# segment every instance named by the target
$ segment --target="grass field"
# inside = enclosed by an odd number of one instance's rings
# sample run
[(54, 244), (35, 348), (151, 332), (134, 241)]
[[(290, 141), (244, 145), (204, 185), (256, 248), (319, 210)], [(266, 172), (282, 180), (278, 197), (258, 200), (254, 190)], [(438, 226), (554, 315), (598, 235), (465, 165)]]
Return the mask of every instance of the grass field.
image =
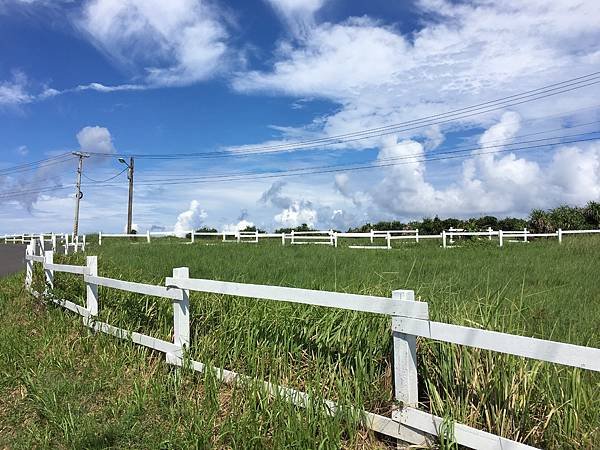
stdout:
[[(85, 447), (184, 448), (188, 447), (283, 448), (385, 447), (392, 444), (363, 431), (352, 416), (325, 417), (318, 407), (300, 411), (279, 399), (271, 399), (257, 385), (219, 386), (211, 375), (201, 376), (170, 368), (148, 352), (104, 336), (93, 337), (69, 313), (41, 304), (19, 292), (23, 276), (2, 281), (0, 351), (2, 376), (0, 447)], [(432, 319), (600, 348), (598, 321), (600, 317), (600, 238), (568, 237), (560, 247), (555, 240), (509, 245), (501, 249), (492, 241), (461, 241), (458, 248), (439, 249), (439, 243), (399, 244), (395, 251), (338, 249), (321, 246), (283, 246), (278, 243), (244, 244), (197, 243), (189, 246), (169, 239), (146, 242), (104, 241), (102, 247), (90, 245), (87, 253), (99, 255), (99, 275), (161, 285), (174, 267), (189, 266), (191, 277), (389, 296), (394, 289), (414, 289), (418, 298), (429, 303)], [(393, 409), (390, 322), (385, 317), (308, 306), (192, 293), (192, 358), (313, 393), (317, 399), (326, 398), (386, 415)], [(444, 417), (543, 448), (593, 448), (600, 440), (600, 376), (591, 372), (419, 339), (418, 348), (421, 408)], [(100, 320), (169, 340), (172, 332), (172, 313), (169, 301), (100, 288)], [(55, 294), (83, 303), (83, 282), (75, 276), (57, 273)], [(56, 256), (55, 261), (83, 264), (84, 255)]]

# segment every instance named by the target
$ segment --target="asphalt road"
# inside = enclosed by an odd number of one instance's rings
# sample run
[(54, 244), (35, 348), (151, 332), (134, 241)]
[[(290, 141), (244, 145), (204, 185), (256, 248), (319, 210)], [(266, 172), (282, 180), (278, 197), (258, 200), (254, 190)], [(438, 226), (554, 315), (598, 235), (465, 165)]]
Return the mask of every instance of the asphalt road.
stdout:
[(26, 246), (18, 244), (2, 244), (0, 247), (0, 278), (24, 269), (25, 265), (24, 259)]

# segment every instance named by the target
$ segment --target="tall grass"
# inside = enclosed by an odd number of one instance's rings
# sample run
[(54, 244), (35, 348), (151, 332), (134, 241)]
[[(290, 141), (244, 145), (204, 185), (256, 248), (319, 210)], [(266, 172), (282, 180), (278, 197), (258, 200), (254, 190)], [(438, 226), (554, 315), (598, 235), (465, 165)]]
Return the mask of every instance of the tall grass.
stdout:
[[(189, 266), (192, 277), (390, 296), (392, 289), (414, 289), (419, 299), (429, 302), (432, 319), (481, 328), (599, 347), (600, 279), (597, 275), (600, 239), (576, 237), (559, 246), (556, 241), (509, 245), (501, 249), (486, 241), (459, 241), (460, 248), (442, 250), (435, 243), (399, 244), (394, 252), (313, 246), (282, 247), (272, 242), (255, 245), (184, 245), (174, 240), (155, 240), (152, 244), (108, 241), (101, 247), (90, 246), (87, 253), (99, 255), (100, 275), (160, 285), (176, 266)], [(310, 392), (317, 396), (387, 415), (393, 409), (390, 322), (381, 316), (300, 305), (195, 293), (191, 297), (192, 357), (197, 360)], [(418, 340), (418, 357), (421, 407), (443, 417), (534, 445), (549, 448), (592, 448), (600, 438), (600, 377), (593, 373), (460, 346)], [(277, 399), (276, 417), (263, 417), (267, 395), (256, 386), (244, 386), (242, 404), (252, 406), (239, 412), (240, 419), (220, 423), (219, 430), (236, 430), (246, 419), (257, 435), (306, 443), (307, 426), (333, 447), (344, 444), (355, 445), (359, 429), (356, 420), (340, 417), (324, 419), (318, 407), (306, 412), (307, 423), (286, 423), (286, 416), (299, 417), (294, 408)], [(169, 301), (102, 288), (100, 294), (100, 320), (167, 339), (172, 335), (172, 313)], [(83, 284), (66, 278), (56, 279), (56, 292), (83, 299)], [(214, 428), (224, 401), (214, 389), (204, 395)], [(73, 255), (57, 259), (83, 265), (83, 255)]]

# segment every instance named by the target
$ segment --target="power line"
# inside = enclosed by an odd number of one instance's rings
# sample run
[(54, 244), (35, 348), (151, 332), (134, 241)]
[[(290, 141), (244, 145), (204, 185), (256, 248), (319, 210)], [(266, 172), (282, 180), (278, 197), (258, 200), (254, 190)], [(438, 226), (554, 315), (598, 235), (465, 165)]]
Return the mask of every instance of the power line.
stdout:
[[(195, 180), (178, 181), (172, 180), (139, 182), (138, 185), (150, 185), (157, 186), (209, 183), (228, 181), (242, 181), (294, 176), (319, 174), (341, 172), (348, 172), (376, 168), (397, 166), (422, 162), (448, 160), (473, 156), (499, 153), (523, 151), (537, 149), (550, 146), (592, 141), (600, 139), (600, 135), (596, 137), (579, 139), (555, 143), (547, 143), (517, 148), (512, 148), (480, 152), (466, 153), (464, 149), (461, 154), (451, 154), (446, 156), (434, 157), (425, 157), (409, 161), (396, 162), (387, 164), (375, 164), (352, 167), (339, 168), (339, 166), (324, 166), (291, 170), (274, 173), (258, 174), (244, 174), (236, 176), (226, 176), (213, 178), (209, 179), (205, 178), (199, 178)], [(416, 158), (416, 155), (399, 157), (397, 158), (400, 159)]]
[[(160, 154), (132, 154), (131, 156), (149, 159), (177, 159), (193, 157), (208, 158), (219, 157), (242, 156), (266, 153), (287, 152), (292, 150), (329, 145), (336, 145), (388, 135), (451, 122), (502, 109), (538, 100), (579, 89), (600, 83), (599, 71), (594, 73), (513, 95), (446, 112), (382, 127), (369, 129), (338, 135), (309, 140), (265, 146), (251, 147), (239, 152), (226, 151)], [(115, 155), (97, 152), (93, 156), (105, 157)], [(502, 105), (495, 105), (502, 102), (506, 103)], [(506, 104), (507, 99), (511, 101)], [(441, 118), (445, 120), (436, 120)]]
[(4, 192), (0, 193), (0, 199), (12, 199), (31, 194), (37, 194), (57, 190), (71, 189), (75, 186), (74, 184), (66, 185), (62, 185), (43, 187), (34, 189), (14, 191), (10, 192)]
[[(423, 162), (450, 160), (482, 155), (528, 151), (551, 146), (593, 141), (599, 139), (600, 137), (593, 137), (554, 143), (546, 143), (516, 148), (504, 148), (497, 150), (467, 153), (466, 150), (461, 151), (462, 154), (452, 154), (444, 156), (432, 155), (435, 157), (427, 156), (409, 161), (405, 161), (382, 164), (371, 164), (341, 168), (337, 166), (326, 166), (296, 169), (275, 173), (238, 175), (226, 177), (224, 176), (218, 179), (202, 179), (182, 181), (153, 182), (139, 183), (137, 185), (175, 185), (238, 181), (248, 181), (295, 176), (357, 171), (377, 168), (398, 166)], [(75, 185), (63, 185), (51, 187), (22, 191), (0, 193), (0, 200), (10, 200), (24, 195), (72, 188)], [(120, 185), (89, 185), (88, 188), (103, 187), (123, 187)], [(415, 158), (415, 155), (399, 157), (404, 159)]]
[(130, 169), (127, 167), (117, 174), (108, 178), (104, 180), (97, 180), (93, 179), (82, 173), (82, 176), (86, 179), (95, 183), (105, 183), (112, 180), (116, 178), (128, 170)]
[[(596, 131), (591, 131), (580, 133), (542, 138), (533, 140), (508, 142), (517, 139), (525, 137), (538, 135), (551, 132), (564, 130), (564, 128), (556, 128), (551, 130), (547, 130), (521, 135), (514, 138), (493, 140), (488, 142), (489, 144), (496, 143), (501, 143), (503, 144), (492, 146), (489, 145), (484, 148), (491, 148), (503, 146), (511, 146), (544, 141), (548, 140), (563, 139), (563, 138), (581, 136), (596, 133)], [(431, 154), (436, 155), (481, 149), (482, 146), (464, 145), (462, 146), (456, 146), (451, 150), (447, 152), (439, 151)], [(186, 178), (212, 178), (218, 176), (229, 176), (238, 174), (209, 175), (200, 177), (197, 175), (187, 175), (179, 173), (172, 173), (166, 174), (162, 171), (161, 174), (169, 177)], [(572, 126), (569, 129), (582, 127), (594, 124), (600, 124), (600, 120)], [(411, 145), (413, 142), (402, 142), (395, 145), (398, 146), (404, 146)], [(329, 166), (328, 167), (348, 166), (353, 164), (346, 163)], [(247, 174), (256, 172), (241, 172), (240, 174)], [(160, 177), (155, 179), (155, 181), (161, 181)], [(385, 158), (388, 159), (397, 159), (395, 158)], [(142, 180), (147, 182), (149, 180)]]
[(42, 167), (46, 167), (65, 163), (71, 161), (73, 155), (69, 154), (63, 154), (55, 157), (48, 158), (24, 164), (7, 168), (0, 169), (0, 175), (10, 175), (16, 173), (26, 172), (31, 170), (35, 170)]

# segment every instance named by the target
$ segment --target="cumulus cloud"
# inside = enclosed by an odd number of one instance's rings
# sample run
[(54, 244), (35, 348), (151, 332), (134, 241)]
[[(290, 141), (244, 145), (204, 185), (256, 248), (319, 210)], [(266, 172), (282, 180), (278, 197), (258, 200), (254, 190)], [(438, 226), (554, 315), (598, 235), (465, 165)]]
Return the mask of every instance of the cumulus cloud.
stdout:
[(254, 223), (248, 220), (249, 215), (247, 209), (242, 209), (236, 223), (227, 224), (223, 226), (223, 231), (231, 233), (244, 230), (249, 227), (254, 227)]
[(317, 211), (312, 206), (311, 202), (304, 200), (292, 200), (288, 207), (284, 209), (279, 213), (274, 216), (275, 222), (286, 227), (296, 227), (302, 224), (306, 224), (310, 227), (313, 227), (317, 221)]
[[(341, 23), (318, 23), (301, 39), (292, 39), (279, 46), (271, 70), (254, 70), (240, 74), (233, 81), (234, 88), (241, 92), (265, 91), (300, 97), (325, 98), (341, 105), (337, 111), (295, 130), (315, 134), (315, 123), (322, 137), (412, 120), (459, 108), (596, 71), (600, 58), (597, 48), (600, 32), (595, 19), (600, 13), (600, 3), (588, 0), (566, 2), (527, 1), (457, 3), (444, 0), (418, 1), (417, 8), (426, 13), (422, 28), (409, 35), (404, 35), (395, 28), (368, 17), (349, 18)], [(525, 119), (592, 105), (600, 89), (591, 87), (571, 92), (559, 102), (522, 105), (517, 109)], [(488, 114), (455, 120), (438, 128), (418, 129), (405, 133), (405, 138), (425, 137), (428, 151), (440, 144), (446, 129), (472, 125), (487, 126), (495, 116)], [(378, 147), (382, 142), (370, 139), (347, 144), (351, 148)], [(294, 136), (285, 131), (283, 140)]]
[(112, 141), (112, 136), (107, 128), (98, 126), (86, 126), (78, 132), (76, 136), (82, 152), (101, 153), (106, 153), (113, 154), (117, 152)]
[(241, 231), (249, 227), (253, 227), (254, 223), (250, 221), (243, 219), (234, 224), (228, 224), (223, 227), (223, 231), (228, 233), (232, 233), (236, 232)]
[[(228, 33), (219, 12), (214, 6), (203, 0), (174, 0), (167, 2), (156, 0), (91, 0), (86, 3), (82, 16), (76, 24), (96, 46), (113, 60), (134, 71), (144, 80), (144, 84), (155, 86), (185, 85), (207, 79), (221, 69), (226, 60)], [(129, 85), (118, 87), (109, 87), (96, 83), (80, 87), (80, 88), (107, 91), (123, 89), (139, 89), (139, 85)]]
[[(270, 188), (263, 193), (259, 201), (264, 204), (273, 206), (280, 210), (272, 217), (276, 227), (288, 227), (293, 228), (305, 224), (311, 227), (329, 229), (327, 228), (345, 229), (352, 225), (356, 218), (354, 214), (342, 208), (334, 207), (302, 198), (293, 198), (282, 193), (286, 182), (278, 181), (272, 184)], [(346, 177), (342, 176), (338, 178), (343, 185), (345, 178)]]
[(185, 237), (187, 233), (200, 227), (207, 216), (206, 211), (200, 208), (200, 204), (197, 200), (193, 200), (190, 204), (189, 209), (178, 215), (177, 221), (174, 227), (174, 232), (177, 237)]
[[(405, 219), (413, 219), (434, 214), (461, 216), (488, 214), (526, 214), (533, 208), (554, 206), (563, 203), (580, 205), (590, 200), (600, 200), (600, 141), (578, 146), (558, 146), (547, 164), (518, 156), (515, 152), (493, 153), (485, 150), (485, 146), (500, 139), (506, 144), (519, 132), (519, 116), (512, 111), (503, 114), (500, 120), (485, 131), (478, 140), (483, 149), (477, 150), (457, 170), (461, 175), (445, 186), (437, 187), (428, 180), (427, 167), (423, 159), (425, 151), (422, 143), (409, 140), (399, 140), (396, 136), (386, 137), (378, 155), (378, 160), (388, 160), (392, 158), (402, 158), (401, 164), (378, 169), (379, 182), (370, 187), (364, 194), (369, 196), (379, 212)], [(348, 188), (351, 178), (343, 177), (341, 185), (345, 196), (352, 197), (352, 191)], [(496, 147), (494, 151), (506, 149)]]

